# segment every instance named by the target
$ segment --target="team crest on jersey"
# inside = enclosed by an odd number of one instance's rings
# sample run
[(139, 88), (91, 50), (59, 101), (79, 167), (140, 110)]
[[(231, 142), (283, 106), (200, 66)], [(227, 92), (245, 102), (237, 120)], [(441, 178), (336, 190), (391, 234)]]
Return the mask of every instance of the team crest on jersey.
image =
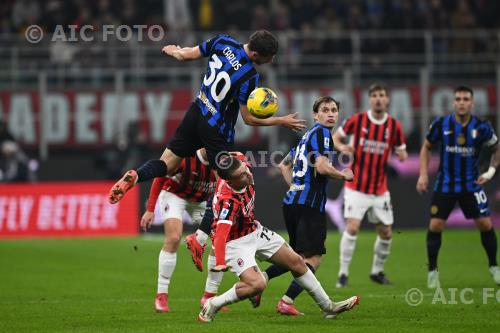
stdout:
[(244, 263), (243, 259), (239, 258), (237, 259), (237, 263), (239, 267), (243, 267)]
[(384, 138), (386, 141), (389, 137), (390, 135), (390, 131), (387, 127), (384, 132)]

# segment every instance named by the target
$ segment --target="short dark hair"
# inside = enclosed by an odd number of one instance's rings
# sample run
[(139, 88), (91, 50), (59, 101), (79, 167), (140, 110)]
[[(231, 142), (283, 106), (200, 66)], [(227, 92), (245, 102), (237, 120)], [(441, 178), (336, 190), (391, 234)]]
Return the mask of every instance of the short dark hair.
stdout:
[(375, 83), (371, 85), (370, 84), (368, 91), (368, 96), (370, 96), (373, 92), (378, 91), (385, 91), (386, 95), (388, 95), (388, 90), (387, 86), (381, 83)]
[(454, 89), (454, 94), (456, 94), (458, 92), (469, 92), (473, 98), (473, 91), (470, 87), (466, 86), (459, 86)]
[(320, 104), (333, 102), (336, 104), (338, 110), (340, 111), (340, 103), (332, 97), (328, 96), (323, 96), (316, 99), (313, 105), (313, 112), (316, 113), (319, 111)]
[(278, 51), (279, 45), (278, 40), (276, 36), (270, 32), (266, 30), (258, 30), (251, 35), (249, 39), (248, 46), (249, 49), (256, 52), (261, 56), (267, 57), (275, 55)]
[(225, 155), (218, 161), (218, 165), (217, 172), (220, 178), (225, 179), (223, 180), (228, 180), (233, 174), (240, 166), (242, 162), (238, 159), (233, 156), (229, 155)]

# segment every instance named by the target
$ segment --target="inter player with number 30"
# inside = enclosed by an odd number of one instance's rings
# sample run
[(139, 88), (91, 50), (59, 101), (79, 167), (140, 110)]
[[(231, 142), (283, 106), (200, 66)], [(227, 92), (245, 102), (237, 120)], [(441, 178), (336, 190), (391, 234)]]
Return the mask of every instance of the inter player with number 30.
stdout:
[[(474, 105), (472, 88), (462, 86), (455, 89), (453, 106), (454, 112), (450, 115), (437, 118), (431, 125), (420, 152), (420, 174), (417, 184), (417, 192), (422, 193), (427, 191), (428, 181), (428, 167), (431, 147), (438, 145), (440, 149), (440, 164), (435, 183), (430, 212), (431, 218), (427, 236), (428, 270), (428, 288), (436, 288), (440, 286), (437, 264), (438, 253), (441, 245), (441, 236), (446, 221), (454, 206), (458, 202), (466, 218), (472, 218), (481, 233), (481, 241), (488, 257), (490, 272), (495, 282), (500, 285), (500, 270), (497, 263), (497, 240), (490, 216), (487, 197), (482, 186), (494, 176), (496, 170), (500, 164), (500, 148), (498, 144), (498, 139), (490, 123), (483, 121), (471, 114)], [(486, 147), (492, 147), (494, 151), (488, 170), (479, 176), (478, 168), (478, 158), (481, 148)]]
[[(138, 182), (143, 182), (154, 178), (170, 175), (178, 168), (183, 158), (193, 156), (197, 150), (205, 147), (210, 165), (218, 169), (218, 159), (232, 149), (235, 133), (234, 129), (238, 116), (239, 110), (245, 123), (252, 126), (264, 126), (281, 125), (292, 130), (298, 131), (306, 128), (305, 121), (297, 118), (297, 114), (290, 114), (285, 116), (260, 119), (251, 115), (246, 106), (249, 95), (259, 85), (259, 75), (254, 66), (272, 62), (274, 57), (278, 50), (278, 39), (268, 31), (261, 30), (252, 34), (247, 44), (242, 44), (227, 35), (217, 35), (195, 47), (186, 47), (182, 48), (176, 45), (168, 45), (163, 48), (164, 53), (180, 61), (195, 60), (205, 56), (209, 58), (207, 72), (203, 78), (200, 91), (195, 100), (191, 105), (160, 159), (148, 161), (136, 170), (129, 170), (111, 189), (109, 195), (109, 203), (116, 203)], [(237, 100), (240, 108), (227, 108), (233, 100)]]

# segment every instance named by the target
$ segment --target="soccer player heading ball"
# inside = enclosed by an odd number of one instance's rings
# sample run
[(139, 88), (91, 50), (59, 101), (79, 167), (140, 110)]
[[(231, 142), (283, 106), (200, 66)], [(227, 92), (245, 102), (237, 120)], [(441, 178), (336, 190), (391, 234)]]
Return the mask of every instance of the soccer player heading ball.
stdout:
[[(201, 88), (199, 93), (187, 112), (160, 159), (148, 161), (136, 170), (129, 170), (111, 189), (109, 195), (110, 204), (118, 202), (135, 183), (172, 174), (178, 167), (184, 157), (194, 156), (196, 150), (205, 147), (210, 165), (218, 169), (218, 159), (233, 148), (235, 132), (234, 128), (240, 111), (245, 124), (253, 126), (264, 126), (281, 125), (292, 130), (299, 131), (306, 128), (305, 121), (297, 118), (297, 114), (261, 119), (251, 115), (246, 106), (249, 95), (259, 85), (259, 75), (254, 66), (272, 62), (274, 57), (278, 50), (278, 42), (276, 37), (268, 31), (260, 30), (251, 35), (249, 41), (244, 45), (227, 35), (217, 35), (195, 47), (181, 47), (174, 45), (168, 45), (163, 48), (164, 53), (181, 61), (195, 60), (204, 57), (208, 57), (207, 73), (203, 77)], [(240, 107), (229, 107), (234, 99)]]
[[(473, 91), (468, 87), (462, 86), (455, 89), (453, 106), (454, 112), (450, 115), (437, 118), (431, 125), (420, 152), (420, 176), (416, 186), (419, 193), (427, 192), (428, 183), (428, 166), (430, 158), (430, 149), (437, 145), (440, 147), (440, 166), (435, 182), (430, 211), (431, 219), (427, 235), (428, 271), (428, 288), (436, 288), (440, 286), (437, 264), (437, 259), (441, 243), (441, 235), (446, 221), (454, 206), (458, 202), (466, 218), (473, 219), (481, 234), (481, 241), (488, 258), (490, 272), (495, 282), (500, 285), (500, 270), (497, 264), (497, 240), (490, 216), (490, 211), (488, 207), (488, 199), (482, 187), (486, 183), (494, 176), (496, 170), (500, 164), (500, 150), (497, 137), (490, 123), (483, 121), (471, 114), (474, 106)], [(478, 161), (479, 152), (484, 147), (492, 147), (494, 151), (488, 170), (479, 176)]]

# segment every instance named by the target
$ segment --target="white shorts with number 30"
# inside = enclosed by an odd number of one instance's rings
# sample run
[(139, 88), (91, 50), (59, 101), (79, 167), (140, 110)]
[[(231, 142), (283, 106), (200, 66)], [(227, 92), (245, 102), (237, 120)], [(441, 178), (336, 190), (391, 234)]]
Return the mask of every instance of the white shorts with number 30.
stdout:
[(345, 187), (344, 198), (344, 218), (348, 219), (349, 218), (362, 220), (366, 212), (369, 223), (381, 223), (385, 225), (392, 225), (394, 220), (393, 216), (393, 212), (390, 194), (389, 192), (379, 195), (368, 194), (346, 188)]
[(256, 260), (256, 255), (260, 260), (264, 260), (268, 259), (278, 251), (285, 242), (285, 240), (278, 234), (271, 230), (264, 227), (259, 223), (257, 229), (251, 233), (243, 237), (230, 241), (226, 243), (226, 265), (230, 266), (232, 271), (238, 276), (239, 276), (247, 269), (257, 265)]
[[(199, 225), (204, 215), (206, 206), (206, 201), (200, 202), (192, 202), (178, 196), (173, 193), (163, 190), (159, 194), (155, 208), (154, 217), (154, 224), (163, 224), (168, 219), (174, 218), (192, 224)], [(186, 216), (186, 211), (187, 213), (190, 216)]]

